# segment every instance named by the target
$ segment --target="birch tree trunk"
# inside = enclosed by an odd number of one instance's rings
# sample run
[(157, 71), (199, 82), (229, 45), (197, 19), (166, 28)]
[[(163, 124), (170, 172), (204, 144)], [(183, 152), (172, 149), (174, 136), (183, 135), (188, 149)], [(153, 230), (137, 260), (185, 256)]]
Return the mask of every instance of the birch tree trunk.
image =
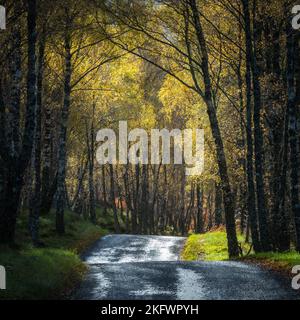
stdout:
[(253, 161), (253, 134), (252, 129), (253, 119), (251, 97), (251, 68), (252, 46), (252, 42), (250, 22), (250, 18), (248, 2), (247, 0), (243, 0), (243, 10), (245, 23), (246, 47), (246, 120), (247, 126), (246, 130), (247, 148), (247, 189), (248, 193), (247, 200), (247, 204), (251, 234), (252, 241), (255, 252), (260, 252), (261, 250), (260, 242), (259, 237), (257, 216), (256, 205), (255, 206), (256, 201), (254, 180)]
[[(53, 193), (50, 192), (51, 188), (50, 178), (51, 170), (51, 146), (52, 134), (51, 130), (52, 126), (52, 121), (51, 110), (49, 104), (45, 104), (45, 109), (44, 134), (43, 144), (42, 167), (42, 184), (41, 189), (42, 187), (41, 213), (45, 215), (49, 212), (51, 205), (53, 197)], [(53, 185), (54, 189), (56, 190), (56, 177)]]
[(46, 39), (45, 36), (45, 29), (42, 31), (39, 48), (38, 64), (37, 85), (37, 95), (36, 112), (35, 135), (34, 162), (35, 179), (34, 182), (34, 191), (30, 213), (29, 218), (29, 228), (33, 244), (35, 245), (39, 245), (39, 220), (41, 205), (41, 142), (42, 128), (41, 124), (42, 112), (42, 96), (43, 86), (44, 64), (44, 59)]
[(229, 256), (231, 257), (235, 257), (239, 255), (238, 245), (234, 212), (234, 203), (229, 180), (228, 171), (224, 148), (216, 112), (213, 100), (210, 74), (209, 69), (209, 62), (206, 42), (202, 27), (196, 2), (195, 0), (188, 0), (192, 11), (195, 30), (201, 51), (202, 55), (202, 65), (203, 79), (205, 87), (205, 94), (204, 98), (206, 105), (213, 137), (215, 142), (217, 159), (220, 177), (221, 177), (225, 214), (226, 228), (227, 235)]
[(64, 189), (66, 173), (66, 154), (67, 132), (67, 125), (69, 116), (69, 112), (71, 95), (72, 60), (71, 47), (70, 27), (68, 24), (67, 28), (64, 41), (65, 49), (65, 65), (64, 88), (64, 101), (62, 110), (61, 114), (60, 133), (59, 139), (58, 162), (57, 190), (57, 197), (56, 220), (56, 230), (58, 234), (64, 234), (65, 232), (64, 216), (65, 200), (65, 191)]
[(86, 173), (88, 165), (88, 161), (83, 160), (83, 161), (78, 169), (78, 182), (76, 190), (71, 206), (71, 210), (75, 212), (78, 204), (78, 200), (79, 196), (82, 192), (83, 188), (83, 183)]
[(95, 198), (94, 174), (94, 154), (95, 150), (94, 133), (94, 119), (95, 106), (93, 106), (93, 115), (91, 127), (89, 133), (89, 129), (87, 125), (86, 131), (88, 152), (89, 172), (89, 214), (91, 222), (95, 224), (96, 222)]

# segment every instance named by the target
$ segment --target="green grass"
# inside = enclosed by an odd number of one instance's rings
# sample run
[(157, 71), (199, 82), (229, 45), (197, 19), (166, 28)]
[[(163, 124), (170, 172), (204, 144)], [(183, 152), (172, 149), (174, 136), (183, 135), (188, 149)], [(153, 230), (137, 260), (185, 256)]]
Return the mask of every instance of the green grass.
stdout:
[[(103, 229), (98, 225), (93, 225), (87, 220), (75, 213), (67, 211), (65, 215), (66, 233), (62, 236), (58, 236), (55, 231), (55, 216), (52, 211), (47, 217), (41, 217), (40, 222), (40, 237), (46, 247), (37, 249), (32, 247), (27, 229), (27, 214), (23, 213), (18, 220), (16, 234), (16, 242), (19, 246), (18, 250), (9, 248), (5, 246), (0, 247), (0, 264), (6, 268), (7, 278), (7, 290), (0, 292), (0, 299), (60, 299), (66, 296), (82, 278), (86, 270), (86, 265), (79, 259), (79, 254), (83, 251), (97, 239), (111, 231), (112, 227), (111, 222), (111, 213), (107, 218), (108, 222)], [(99, 220), (104, 219), (101, 212), (98, 208), (97, 212)]]
[[(213, 261), (228, 260), (228, 253), (227, 240), (225, 231), (220, 230), (201, 234), (194, 234), (189, 237), (183, 250), (182, 255), (182, 259), (188, 261), (204, 260), (209, 261)], [(238, 241), (241, 243), (244, 250), (249, 250), (249, 245), (245, 244), (244, 238), (242, 235), (238, 235)]]
[(7, 279), (7, 290), (0, 292), (0, 299), (58, 299), (67, 294), (73, 287), (77, 283), (81, 280), (86, 268), (76, 253), (68, 250), (60, 249), (37, 249), (29, 248), (17, 252), (10, 250), (1, 250), (0, 259), (1, 263), (6, 267)]
[(196, 234), (192, 234), (194, 235), (189, 236), (182, 253), (181, 256), (183, 260), (189, 261), (193, 261), (200, 260), (204, 253), (203, 246), (203, 239), (202, 235)]
[[(217, 261), (228, 260), (227, 243), (226, 235), (225, 231), (220, 230), (198, 235), (200, 234), (192, 234), (187, 240), (181, 256), (183, 260), (190, 261), (204, 260), (209, 261)], [(294, 251), (283, 253), (272, 252), (268, 253), (260, 253), (256, 254), (252, 252), (250, 255), (238, 258), (240, 260), (258, 264), (272, 270), (283, 272), (286, 274), (290, 274), (292, 268), (296, 265), (300, 265), (300, 254)], [(245, 239), (242, 235), (238, 235), (238, 240), (242, 245), (244, 252), (248, 252), (250, 248), (249, 245), (245, 243)]]
[(247, 257), (241, 259), (246, 261), (258, 263), (270, 269), (284, 272), (288, 274), (290, 274), (290, 273), (292, 269), (295, 265), (300, 265), (300, 254), (295, 251), (292, 251), (288, 252), (280, 253), (276, 252), (262, 253), (252, 254)]

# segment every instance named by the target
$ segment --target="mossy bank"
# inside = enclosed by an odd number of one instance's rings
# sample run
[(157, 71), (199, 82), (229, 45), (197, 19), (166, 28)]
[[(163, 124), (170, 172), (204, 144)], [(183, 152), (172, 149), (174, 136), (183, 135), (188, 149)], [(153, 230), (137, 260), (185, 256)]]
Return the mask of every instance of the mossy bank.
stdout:
[(19, 217), (17, 229), (17, 248), (12, 248), (5, 246), (0, 246), (0, 265), (5, 267), (7, 276), (6, 283), (7, 290), (0, 290), (0, 299), (62, 299), (67, 297), (72, 290), (81, 280), (87, 268), (85, 264), (80, 260), (79, 254), (89, 247), (91, 244), (102, 236), (112, 231), (113, 221), (113, 216), (109, 214), (104, 218), (100, 209), (97, 210), (98, 221), (98, 225), (94, 225), (87, 220), (75, 213), (67, 211), (65, 215), (66, 229), (65, 235), (59, 237), (55, 231), (54, 224), (55, 215), (53, 212), (46, 217), (41, 217), (40, 222), (40, 236), (45, 245), (43, 248), (34, 248), (31, 243), (27, 230), (27, 219), (28, 215), (24, 213)]
[[(192, 261), (202, 260), (211, 261), (217, 261), (228, 260), (227, 241), (225, 230), (218, 230), (202, 234), (193, 234), (189, 236), (182, 252), (181, 257), (183, 260)], [(290, 276), (292, 268), (296, 265), (300, 265), (300, 254), (292, 250), (292, 251), (281, 253), (276, 252), (260, 253), (255, 254), (253, 251), (249, 252), (250, 246), (245, 241), (244, 236), (238, 234), (238, 240), (243, 251), (243, 256), (238, 259), (250, 263), (254, 263), (271, 270), (280, 272)]]

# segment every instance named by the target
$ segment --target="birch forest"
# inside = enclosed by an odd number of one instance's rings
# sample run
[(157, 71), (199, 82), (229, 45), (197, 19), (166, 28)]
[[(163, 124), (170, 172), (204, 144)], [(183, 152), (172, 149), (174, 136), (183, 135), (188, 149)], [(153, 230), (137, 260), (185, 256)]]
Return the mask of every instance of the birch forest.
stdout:
[[(26, 233), (34, 247), (46, 247), (43, 230), (45, 217), (52, 217), (51, 232), (63, 238), (70, 222), (66, 217), (66, 211), (79, 216), (82, 222), (88, 221), (100, 227), (110, 217), (112, 222), (112, 232), (148, 235), (187, 235), (191, 233), (202, 233), (224, 227), (227, 237), (229, 257), (237, 257), (242, 253), (237, 234), (243, 234), (254, 252), (285, 252), (291, 250), (300, 251), (300, 130), (300, 31), (292, 27), (294, 0), (94, 0), (90, 1), (80, 0), (7, 0), (0, 3), (6, 10), (6, 28), (0, 32), (0, 245), (19, 246), (19, 221), (26, 221)], [(150, 135), (152, 129), (166, 130), (197, 128), (204, 130), (204, 171), (198, 175), (186, 175), (186, 164), (142, 163), (131, 164), (113, 163), (100, 164), (97, 160), (97, 151), (101, 144), (97, 138), (98, 131), (107, 128), (118, 133), (120, 121), (127, 121), (129, 131), (139, 127)], [(171, 139), (171, 152), (176, 147)]]

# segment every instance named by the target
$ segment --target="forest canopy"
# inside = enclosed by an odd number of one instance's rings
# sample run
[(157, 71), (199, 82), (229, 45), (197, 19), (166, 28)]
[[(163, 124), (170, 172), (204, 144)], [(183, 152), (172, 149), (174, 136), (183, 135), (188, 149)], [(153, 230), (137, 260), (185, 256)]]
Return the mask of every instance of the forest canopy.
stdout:
[[(40, 217), (50, 214), (51, 207), (55, 209), (55, 231), (62, 236), (65, 232), (64, 210), (68, 209), (98, 225), (97, 207), (113, 212), (115, 232), (120, 233), (120, 221), (125, 220), (127, 233), (185, 235), (191, 232), (203, 233), (215, 227), (224, 226), (227, 234), (229, 257), (236, 257), (241, 254), (236, 232), (244, 233), (256, 252), (300, 250), (299, 152), (300, 148), (300, 31), (292, 28), (294, 1), (282, 0), (173, 0), (149, 1), (134, 0), (86, 1), (2, 0), (7, 16), (6, 30), (0, 30), (0, 144), (0, 243), (15, 243), (17, 221), (21, 215), (28, 215), (29, 233), (35, 246), (43, 245), (39, 230)], [(203, 129), (205, 138), (204, 149), (204, 167), (200, 174), (190, 176), (185, 173), (189, 163), (165, 163), (161, 160), (154, 163), (98, 163), (96, 154), (101, 145), (96, 133), (104, 129), (118, 131), (120, 121), (126, 121), (129, 131), (139, 128), (150, 136), (152, 129), (171, 130)], [(170, 145), (172, 152), (176, 151), (176, 140), (172, 139)]]

